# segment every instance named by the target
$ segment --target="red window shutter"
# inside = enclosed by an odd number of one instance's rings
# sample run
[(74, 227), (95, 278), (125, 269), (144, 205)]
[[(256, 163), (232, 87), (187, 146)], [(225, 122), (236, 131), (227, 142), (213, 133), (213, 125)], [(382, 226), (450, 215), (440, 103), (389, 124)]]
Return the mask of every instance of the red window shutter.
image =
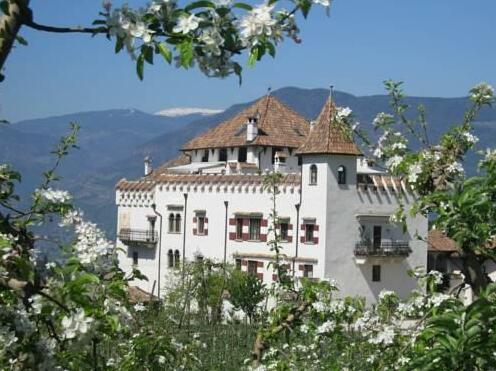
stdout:
[(257, 267), (262, 268), (263, 268), (264, 264), (262, 261), (258, 261), (257, 263)]
[(263, 273), (257, 273), (256, 275), (259, 280), (262, 281), (263, 281)]
[(260, 237), (260, 241), (262, 242), (266, 242), (267, 240), (267, 235), (265, 234), (261, 234)]
[(230, 232), (229, 235), (229, 239), (232, 240), (236, 240), (236, 233), (234, 232)]
[(197, 223), (197, 217), (193, 217), (193, 223)]
[(287, 242), (291, 243), (293, 238), (292, 236), (288, 236), (287, 238)]
[(197, 230), (195, 227), (193, 230), (193, 235), (196, 235), (197, 234)]
[(248, 261), (246, 260), (241, 260), (241, 265), (243, 266), (247, 266), (248, 265)]
[(319, 231), (319, 225), (314, 225), (314, 231)]
[(236, 219), (234, 218), (230, 218), (229, 221), (229, 225), (234, 225), (232, 226), (236, 225)]
[(305, 243), (305, 236), (300, 236), (300, 241), (301, 243)]
[(273, 281), (277, 281), (278, 276), (276, 275), (278, 274), (272, 274), (272, 279)]
[(208, 218), (206, 216), (204, 220), (205, 220), (205, 223), (208, 223)]
[(249, 238), (249, 234), (247, 233), (242, 233), (242, 240), (247, 241)]
[(262, 219), (261, 222), (261, 227), (267, 227), (268, 225), (268, 220), (266, 219)]
[(304, 271), (304, 265), (301, 265), (301, 263), (298, 267), (298, 268), (300, 271)]
[(301, 227), (300, 227), (302, 231), (305, 231), (306, 225), (305, 224), (301, 224)]
[(293, 225), (291, 224), (288, 225), (288, 230), (292, 230), (293, 229)]
[(204, 235), (208, 235), (208, 229), (204, 229)]
[(319, 238), (318, 237), (314, 237), (313, 239), (313, 243), (316, 244), (320, 243), (319, 242)]

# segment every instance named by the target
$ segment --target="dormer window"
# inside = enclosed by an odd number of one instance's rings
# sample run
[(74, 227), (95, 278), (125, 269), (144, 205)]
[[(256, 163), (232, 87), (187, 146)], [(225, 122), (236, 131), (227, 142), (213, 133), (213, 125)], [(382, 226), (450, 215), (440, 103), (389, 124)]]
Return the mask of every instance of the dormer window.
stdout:
[(246, 162), (247, 158), (247, 151), (246, 147), (239, 147), (238, 150), (238, 162)]
[(310, 167), (310, 185), (316, 185), (317, 183), (317, 166), (314, 164), (313, 163)]
[(345, 184), (346, 184), (346, 168), (342, 165), (338, 167), (338, 184), (342, 185)]
[(208, 150), (204, 150), (203, 155), (201, 161), (204, 162), (208, 162), (209, 160), (209, 150), (207, 149)]

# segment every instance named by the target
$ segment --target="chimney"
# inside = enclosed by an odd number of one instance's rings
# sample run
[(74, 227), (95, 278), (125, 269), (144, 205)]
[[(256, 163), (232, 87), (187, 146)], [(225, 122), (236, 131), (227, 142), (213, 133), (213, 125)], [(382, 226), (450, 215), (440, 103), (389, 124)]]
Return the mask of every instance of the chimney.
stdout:
[(316, 121), (315, 120), (311, 120), (310, 123), (310, 132), (315, 126)]
[(246, 139), (249, 143), (250, 142), (254, 140), (258, 134), (258, 125), (257, 127), (258, 122), (256, 121), (258, 121), (256, 116), (248, 116), (248, 121), (246, 125)]
[(144, 159), (144, 175), (147, 176), (152, 172), (152, 169), (151, 158), (148, 156), (147, 155)]

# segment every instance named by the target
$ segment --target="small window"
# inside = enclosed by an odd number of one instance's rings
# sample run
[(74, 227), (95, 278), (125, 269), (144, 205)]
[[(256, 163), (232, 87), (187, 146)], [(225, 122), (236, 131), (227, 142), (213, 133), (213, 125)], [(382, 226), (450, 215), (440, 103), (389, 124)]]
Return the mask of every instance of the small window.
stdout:
[(313, 243), (314, 239), (314, 235), (315, 225), (313, 224), (306, 224), (305, 227), (305, 241), (308, 243)]
[(249, 230), (249, 240), (260, 240), (260, 232), (261, 220), (258, 218), (252, 218), (250, 219)]
[(372, 268), (372, 281), (375, 282), (380, 282), (381, 280), (381, 266), (379, 265), (373, 265)]
[(256, 275), (257, 273), (258, 263), (257, 261), (249, 260), (248, 263), (248, 273), (251, 274)]
[(174, 257), (174, 265), (175, 267), (179, 267), (180, 265), (180, 254), (179, 250), (175, 250)]
[(201, 215), (203, 216), (197, 216), (197, 234), (199, 234), (201, 235), (205, 234), (205, 216)]
[(242, 260), (238, 258), (235, 261), (235, 265), (237, 270), (241, 270), (242, 262)]
[(379, 224), (379, 226), (374, 226), (373, 229), (373, 249), (376, 250), (380, 250), (381, 246), (382, 238), (382, 228)]
[(304, 267), (303, 272), (303, 276), (307, 278), (313, 278), (313, 265), (307, 264), (305, 264)]
[(289, 227), (288, 223), (285, 222), (280, 224), (280, 239), (283, 241), (287, 241), (288, 239), (288, 233)]
[(317, 183), (317, 166), (314, 164), (310, 166), (310, 184), (312, 185), (316, 185)]
[(201, 161), (204, 162), (208, 162), (209, 160), (209, 150), (207, 149), (208, 150), (204, 150)]
[(169, 229), (168, 227), (169, 233), (171, 233), (175, 231), (175, 218), (173, 213), (172, 212), (169, 216)]
[(236, 218), (236, 239), (241, 240), (243, 239), (243, 219), (241, 218)]
[(174, 232), (179, 233), (181, 232), (181, 216), (180, 214), (176, 214), (175, 219), (175, 228)]
[(247, 148), (245, 147), (239, 147), (238, 150), (238, 162), (246, 162), (247, 158)]
[(174, 267), (174, 254), (172, 249), (169, 249), (168, 252), (168, 267), (170, 268)]
[(302, 166), (303, 163), (302, 156), (298, 156), (298, 166)]
[(227, 149), (225, 148), (221, 148), (219, 151), (219, 161), (225, 161), (223, 162), (227, 161)]
[(341, 165), (338, 169), (338, 184), (346, 184), (346, 169), (345, 167)]
[(136, 266), (138, 265), (138, 252), (136, 251), (134, 251), (132, 255), (133, 261), (133, 265)]

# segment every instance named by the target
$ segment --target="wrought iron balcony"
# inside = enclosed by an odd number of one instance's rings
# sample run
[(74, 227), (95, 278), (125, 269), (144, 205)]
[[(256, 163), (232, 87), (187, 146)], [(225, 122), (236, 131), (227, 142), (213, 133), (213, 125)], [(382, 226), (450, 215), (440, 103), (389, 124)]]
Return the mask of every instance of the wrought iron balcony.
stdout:
[(124, 244), (131, 245), (143, 245), (147, 246), (152, 247), (157, 243), (158, 239), (158, 234), (156, 231), (148, 230), (143, 230), (123, 228), (119, 231), (118, 237)]
[(411, 251), (408, 241), (381, 241), (380, 244), (369, 241), (364, 241), (356, 243), (354, 252), (355, 256), (360, 257), (365, 257), (369, 256), (374, 257), (405, 257), (409, 255)]

